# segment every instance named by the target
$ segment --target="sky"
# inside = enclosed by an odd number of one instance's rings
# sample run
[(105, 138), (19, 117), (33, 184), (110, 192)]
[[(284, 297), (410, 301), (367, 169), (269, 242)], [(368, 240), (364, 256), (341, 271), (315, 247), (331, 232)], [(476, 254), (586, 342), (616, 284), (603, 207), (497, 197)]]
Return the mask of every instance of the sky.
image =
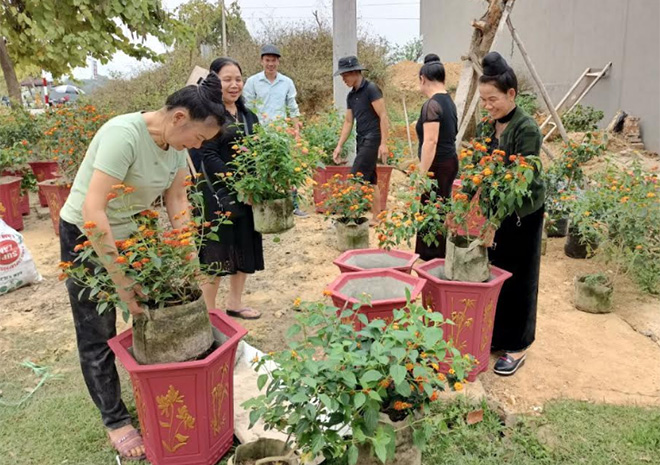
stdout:
[[(357, 0), (358, 30), (382, 36), (392, 44), (403, 44), (419, 36), (419, 0)], [(312, 15), (313, 11), (319, 11), (321, 17), (330, 21), (332, 17), (332, 0), (239, 0), (238, 3), (242, 10), (242, 15), (251, 34), (256, 35), (264, 26), (264, 22), (274, 20), (280, 22), (283, 26), (290, 22), (314, 21)], [(121, 53), (117, 53), (107, 65), (98, 64), (99, 74), (108, 76), (114, 73), (129, 76), (150, 65), (149, 61), (140, 62)], [(77, 79), (92, 78), (92, 60), (90, 59), (86, 68), (76, 68), (73, 74)], [(173, 11), (187, 0), (161, 0), (166, 9)], [(166, 48), (155, 39), (151, 38), (146, 43), (149, 47), (159, 52), (164, 52)], [(232, 0), (225, 0), (228, 4)]]

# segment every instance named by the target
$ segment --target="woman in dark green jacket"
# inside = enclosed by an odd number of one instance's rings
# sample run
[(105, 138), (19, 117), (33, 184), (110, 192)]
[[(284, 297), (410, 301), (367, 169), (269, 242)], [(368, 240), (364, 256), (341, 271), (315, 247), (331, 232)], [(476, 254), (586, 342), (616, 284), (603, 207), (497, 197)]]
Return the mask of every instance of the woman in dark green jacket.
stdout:
[[(496, 233), (493, 247), (489, 251), (489, 258), (493, 265), (511, 272), (513, 276), (504, 283), (497, 306), (492, 344), (492, 351), (505, 351), (495, 364), (494, 371), (500, 375), (513, 375), (524, 363), (527, 349), (535, 339), (537, 300), (541, 254), (540, 250), (544, 210), (545, 188), (539, 169), (530, 187), (530, 195), (516, 212), (505, 219)], [(516, 105), (517, 79), (514, 72), (498, 52), (491, 52), (482, 60), (483, 74), (479, 80), (480, 101), (492, 120), (479, 124), (477, 135), (491, 150), (500, 149), (508, 155), (538, 156), (541, 148), (542, 136), (536, 121)]]

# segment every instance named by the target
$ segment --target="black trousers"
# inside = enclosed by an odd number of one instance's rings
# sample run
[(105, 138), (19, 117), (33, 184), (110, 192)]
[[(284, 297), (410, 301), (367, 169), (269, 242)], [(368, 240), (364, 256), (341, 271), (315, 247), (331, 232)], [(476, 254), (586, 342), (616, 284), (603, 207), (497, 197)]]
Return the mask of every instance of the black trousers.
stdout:
[[(72, 311), (76, 334), (79, 358), (83, 376), (92, 400), (100, 411), (103, 423), (108, 429), (116, 429), (131, 423), (131, 417), (121, 398), (121, 391), (119, 378), (115, 363), (115, 356), (106, 342), (116, 335), (116, 309), (108, 308), (100, 315), (96, 308), (96, 302), (89, 300), (89, 294), (86, 290), (79, 298), (82, 288), (71, 279), (67, 279), (66, 284)], [(76, 245), (86, 240), (78, 227), (61, 219), (59, 228), (60, 234), (61, 260), (73, 262), (77, 255), (73, 251)]]
[(491, 350), (519, 351), (528, 348), (535, 340), (538, 289), (540, 269), (542, 230), (544, 206), (538, 210), (520, 219), (515, 213), (505, 219), (495, 235), (493, 248), (489, 249), (489, 259), (493, 265), (513, 273), (512, 277), (505, 281), (498, 300), (491, 346)]
[[(436, 195), (443, 198), (450, 198), (454, 181), (458, 172), (458, 161), (457, 157), (450, 157), (433, 163), (429, 169), (430, 172), (434, 173), (434, 179), (437, 180), (438, 186), (436, 191)], [(428, 245), (423, 241), (424, 231), (421, 231), (416, 238), (415, 253), (419, 254), (422, 260), (427, 261), (437, 258), (445, 258), (446, 252), (446, 239), (444, 235), (438, 235), (439, 244), (437, 246), (433, 244)], [(424, 202), (430, 199), (429, 194), (423, 194), (421, 200)]]

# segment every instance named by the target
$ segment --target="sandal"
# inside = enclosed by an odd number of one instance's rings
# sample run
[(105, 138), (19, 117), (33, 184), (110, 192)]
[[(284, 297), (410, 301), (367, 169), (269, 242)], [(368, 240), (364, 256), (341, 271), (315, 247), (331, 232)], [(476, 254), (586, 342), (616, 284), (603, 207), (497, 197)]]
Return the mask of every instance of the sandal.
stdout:
[[(226, 314), (232, 317), (245, 319), (248, 320), (253, 320), (261, 318), (261, 313), (249, 307), (246, 307), (241, 309), (235, 310), (226, 309)], [(254, 315), (249, 315), (244, 312), (252, 312)]]
[(146, 453), (136, 456), (129, 455), (131, 450), (139, 448), (140, 446), (144, 446), (143, 440), (139, 432), (135, 428), (119, 439), (111, 442), (112, 445), (118, 453), (121, 460), (132, 461), (146, 460)]

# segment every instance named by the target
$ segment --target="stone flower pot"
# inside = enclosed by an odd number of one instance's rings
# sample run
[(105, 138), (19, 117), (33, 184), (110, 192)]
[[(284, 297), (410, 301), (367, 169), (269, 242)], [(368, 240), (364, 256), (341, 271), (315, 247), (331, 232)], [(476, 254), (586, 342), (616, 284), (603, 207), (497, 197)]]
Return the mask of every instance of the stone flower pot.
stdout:
[(406, 290), (410, 293), (412, 301), (420, 296), (426, 280), (398, 271), (390, 269), (379, 269), (366, 271), (343, 273), (328, 286), (333, 303), (338, 309), (338, 315), (345, 309), (349, 309), (366, 297), (370, 300), (370, 305), (366, 304), (362, 305), (354, 316), (351, 321), (357, 331), (365, 326), (357, 319), (357, 314), (364, 314), (369, 322), (375, 319), (391, 320), (393, 316), (393, 310), (405, 307), (406, 303)]
[(203, 359), (194, 361), (148, 365), (140, 365), (133, 356), (133, 330), (128, 330), (111, 339), (108, 343), (119, 360), (129, 373), (133, 387), (135, 402), (148, 460), (154, 465), (209, 465), (217, 463), (232, 447), (234, 435), (233, 373), (236, 352), (239, 341), (248, 332), (223, 313), (212, 310), (210, 317), (213, 326), (214, 350)]
[(370, 249), (350, 250), (345, 252), (332, 262), (341, 270), (339, 271), (343, 273), (376, 269), (392, 269), (410, 274), (413, 265), (420, 255), (411, 252), (396, 250), (387, 250), (376, 248)]
[(337, 249), (342, 252), (349, 250), (360, 249), (366, 249), (369, 245), (369, 226), (368, 219), (363, 217), (357, 222), (352, 221), (346, 222), (339, 220), (335, 223), (337, 239)]
[(256, 441), (240, 445), (236, 449), (235, 453), (228, 461), (228, 465), (251, 465), (259, 461), (260, 464), (269, 465), (300, 465), (300, 460), (296, 455), (291, 453), (291, 449), (287, 447), (283, 441), (269, 438), (260, 438)]
[[(38, 182), (42, 182), (47, 180), (56, 178), (58, 175), (58, 163), (55, 161), (33, 161), (35, 162), (28, 162)], [(40, 205), (43, 207), (49, 207), (45, 194), (39, 189), (39, 195)]]
[(266, 234), (271, 233), (280, 233), (292, 228), (294, 225), (293, 206), (293, 202), (291, 198), (283, 198), (285, 199), (267, 200), (262, 203), (253, 205), (253, 210), (255, 229), (258, 232)]
[(575, 292), (575, 305), (577, 309), (585, 312), (598, 314), (611, 312), (612, 303), (613, 287), (612, 283), (607, 279), (603, 280), (589, 279), (589, 275), (575, 276), (574, 282)]
[(453, 345), (463, 354), (472, 354), (479, 362), (468, 375), (468, 381), (473, 381), (479, 373), (487, 370), (490, 357), (490, 349), (498, 298), (504, 281), (512, 276), (512, 274), (496, 267), (490, 267), (490, 278), (484, 282), (473, 282), (451, 281), (446, 278), (444, 269), (445, 259), (435, 259), (413, 267), (418, 275), (426, 280), (426, 285), (423, 291), (424, 306), (429, 306), (435, 311), (441, 313), (444, 318), (451, 320), (454, 324), (443, 326), (445, 341), (453, 341)]

